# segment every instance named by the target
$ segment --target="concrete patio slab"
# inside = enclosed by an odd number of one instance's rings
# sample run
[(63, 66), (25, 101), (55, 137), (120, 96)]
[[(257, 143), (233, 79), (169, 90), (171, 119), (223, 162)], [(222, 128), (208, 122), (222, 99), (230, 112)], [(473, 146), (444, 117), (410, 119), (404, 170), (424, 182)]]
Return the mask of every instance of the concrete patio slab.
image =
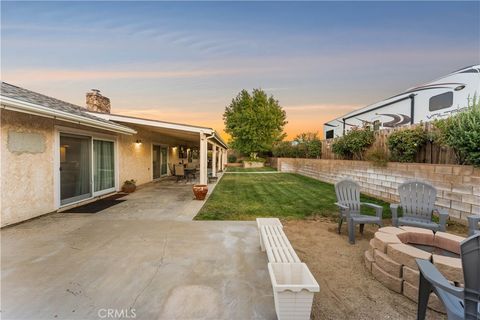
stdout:
[(255, 222), (226, 222), (190, 221), (204, 202), (192, 200), (191, 186), (172, 183), (149, 185), (126, 197), (127, 201), (96, 214), (75, 214), (57, 213), (1, 230), (2, 263), (1, 268), (1, 314), (3, 319), (94, 319), (107, 318), (108, 312), (118, 318), (159, 319), (275, 319), (272, 290), (267, 269), (267, 257), (260, 250)]

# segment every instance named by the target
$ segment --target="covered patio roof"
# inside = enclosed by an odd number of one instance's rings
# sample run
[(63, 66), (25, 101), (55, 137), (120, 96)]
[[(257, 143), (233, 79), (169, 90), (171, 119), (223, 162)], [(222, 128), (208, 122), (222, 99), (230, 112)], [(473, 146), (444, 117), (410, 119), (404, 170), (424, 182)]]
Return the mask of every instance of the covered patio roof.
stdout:
[(143, 127), (155, 133), (176, 139), (195, 146), (199, 146), (200, 180), (200, 184), (206, 184), (208, 180), (208, 150), (211, 149), (212, 153), (212, 177), (216, 177), (217, 171), (223, 171), (225, 165), (227, 161), (227, 145), (214, 129), (206, 127), (175, 123), (113, 114), (105, 113), (89, 112), (90, 114), (109, 122), (119, 123), (125, 126)]
[(146, 126), (150, 128), (153, 131), (160, 133), (164, 135), (182, 139), (183, 140), (193, 142), (198, 144), (199, 140), (199, 134), (203, 134), (207, 135), (209, 140), (211, 140), (223, 148), (228, 149), (227, 145), (217, 132), (213, 128), (168, 122), (135, 117), (113, 114), (90, 112), (89, 113), (95, 116), (109, 121), (118, 122), (125, 124), (132, 124)]

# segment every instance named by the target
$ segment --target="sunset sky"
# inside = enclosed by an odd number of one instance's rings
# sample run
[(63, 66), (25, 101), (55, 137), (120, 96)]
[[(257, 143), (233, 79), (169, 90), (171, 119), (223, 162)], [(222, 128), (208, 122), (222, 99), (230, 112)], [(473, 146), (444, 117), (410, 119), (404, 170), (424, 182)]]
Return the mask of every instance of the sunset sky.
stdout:
[(83, 106), (86, 92), (95, 87), (112, 100), (112, 112), (162, 120), (210, 126), (222, 132), (223, 126), (222, 114), (225, 107), (241, 89), (262, 88), (277, 98), (286, 111), (289, 122), (286, 129), (289, 139), (303, 131), (321, 131), (323, 123), (342, 114), (393, 95), (417, 84), (431, 80), (466, 66), (480, 63), (480, 2), (388, 2), (178, 2), (1, 2), (1, 77), (4, 81)]

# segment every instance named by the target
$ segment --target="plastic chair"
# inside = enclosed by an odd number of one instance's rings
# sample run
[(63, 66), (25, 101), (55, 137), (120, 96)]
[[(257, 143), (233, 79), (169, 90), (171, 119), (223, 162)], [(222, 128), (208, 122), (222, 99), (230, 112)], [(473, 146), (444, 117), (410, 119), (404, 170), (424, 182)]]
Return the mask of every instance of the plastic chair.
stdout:
[[(400, 225), (412, 226), (429, 229), (435, 231), (445, 231), (445, 227), (448, 216), (448, 213), (444, 210), (435, 207), (435, 203), (437, 191), (433, 186), (427, 183), (418, 181), (412, 181), (400, 184), (398, 188), (400, 199), (400, 204), (391, 204), (390, 206), (392, 213), (392, 222), (393, 226), (397, 227)], [(438, 211), (440, 219), (438, 224), (432, 221), (432, 214), (434, 211)], [(397, 213), (398, 207), (402, 207), (403, 211), (403, 216), (399, 218)]]
[(462, 264), (464, 279), (464, 288), (456, 287), (451, 284), (437, 269), (430, 261), (419, 259), (415, 259), (420, 271), (420, 281), (419, 290), (417, 319), (421, 320), (425, 319), (427, 305), (430, 294), (433, 290), (439, 298), (444, 304), (447, 314), (449, 320), (458, 320), (462, 319), (469, 320), (476, 320), (480, 319), (480, 244), (480, 233), (463, 240), (460, 246)]
[[(381, 227), (383, 225), (382, 216), (383, 208), (376, 204), (360, 202), (360, 186), (354, 181), (350, 179), (346, 179), (340, 181), (335, 184), (335, 190), (337, 198), (337, 202), (335, 204), (340, 208), (339, 217), (338, 233), (340, 233), (343, 220), (347, 220), (349, 240), (351, 244), (355, 244), (355, 227), (358, 223), (360, 226), (360, 233), (363, 234), (364, 224), (375, 224)], [(361, 205), (374, 208), (377, 216), (361, 215)]]
[(480, 229), (479, 225), (480, 221), (480, 215), (473, 215), (467, 217), (469, 229), (469, 236), (476, 234), (480, 234)]

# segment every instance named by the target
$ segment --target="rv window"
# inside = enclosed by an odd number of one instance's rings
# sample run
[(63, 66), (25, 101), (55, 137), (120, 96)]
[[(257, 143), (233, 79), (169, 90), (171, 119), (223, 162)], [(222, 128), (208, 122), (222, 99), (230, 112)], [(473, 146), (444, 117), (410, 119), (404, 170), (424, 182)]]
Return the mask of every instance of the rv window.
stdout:
[(434, 96), (431, 97), (429, 101), (429, 111), (435, 111), (451, 107), (453, 104), (453, 92), (448, 92)]
[(334, 137), (334, 130), (330, 130), (326, 131), (326, 139), (330, 139)]

